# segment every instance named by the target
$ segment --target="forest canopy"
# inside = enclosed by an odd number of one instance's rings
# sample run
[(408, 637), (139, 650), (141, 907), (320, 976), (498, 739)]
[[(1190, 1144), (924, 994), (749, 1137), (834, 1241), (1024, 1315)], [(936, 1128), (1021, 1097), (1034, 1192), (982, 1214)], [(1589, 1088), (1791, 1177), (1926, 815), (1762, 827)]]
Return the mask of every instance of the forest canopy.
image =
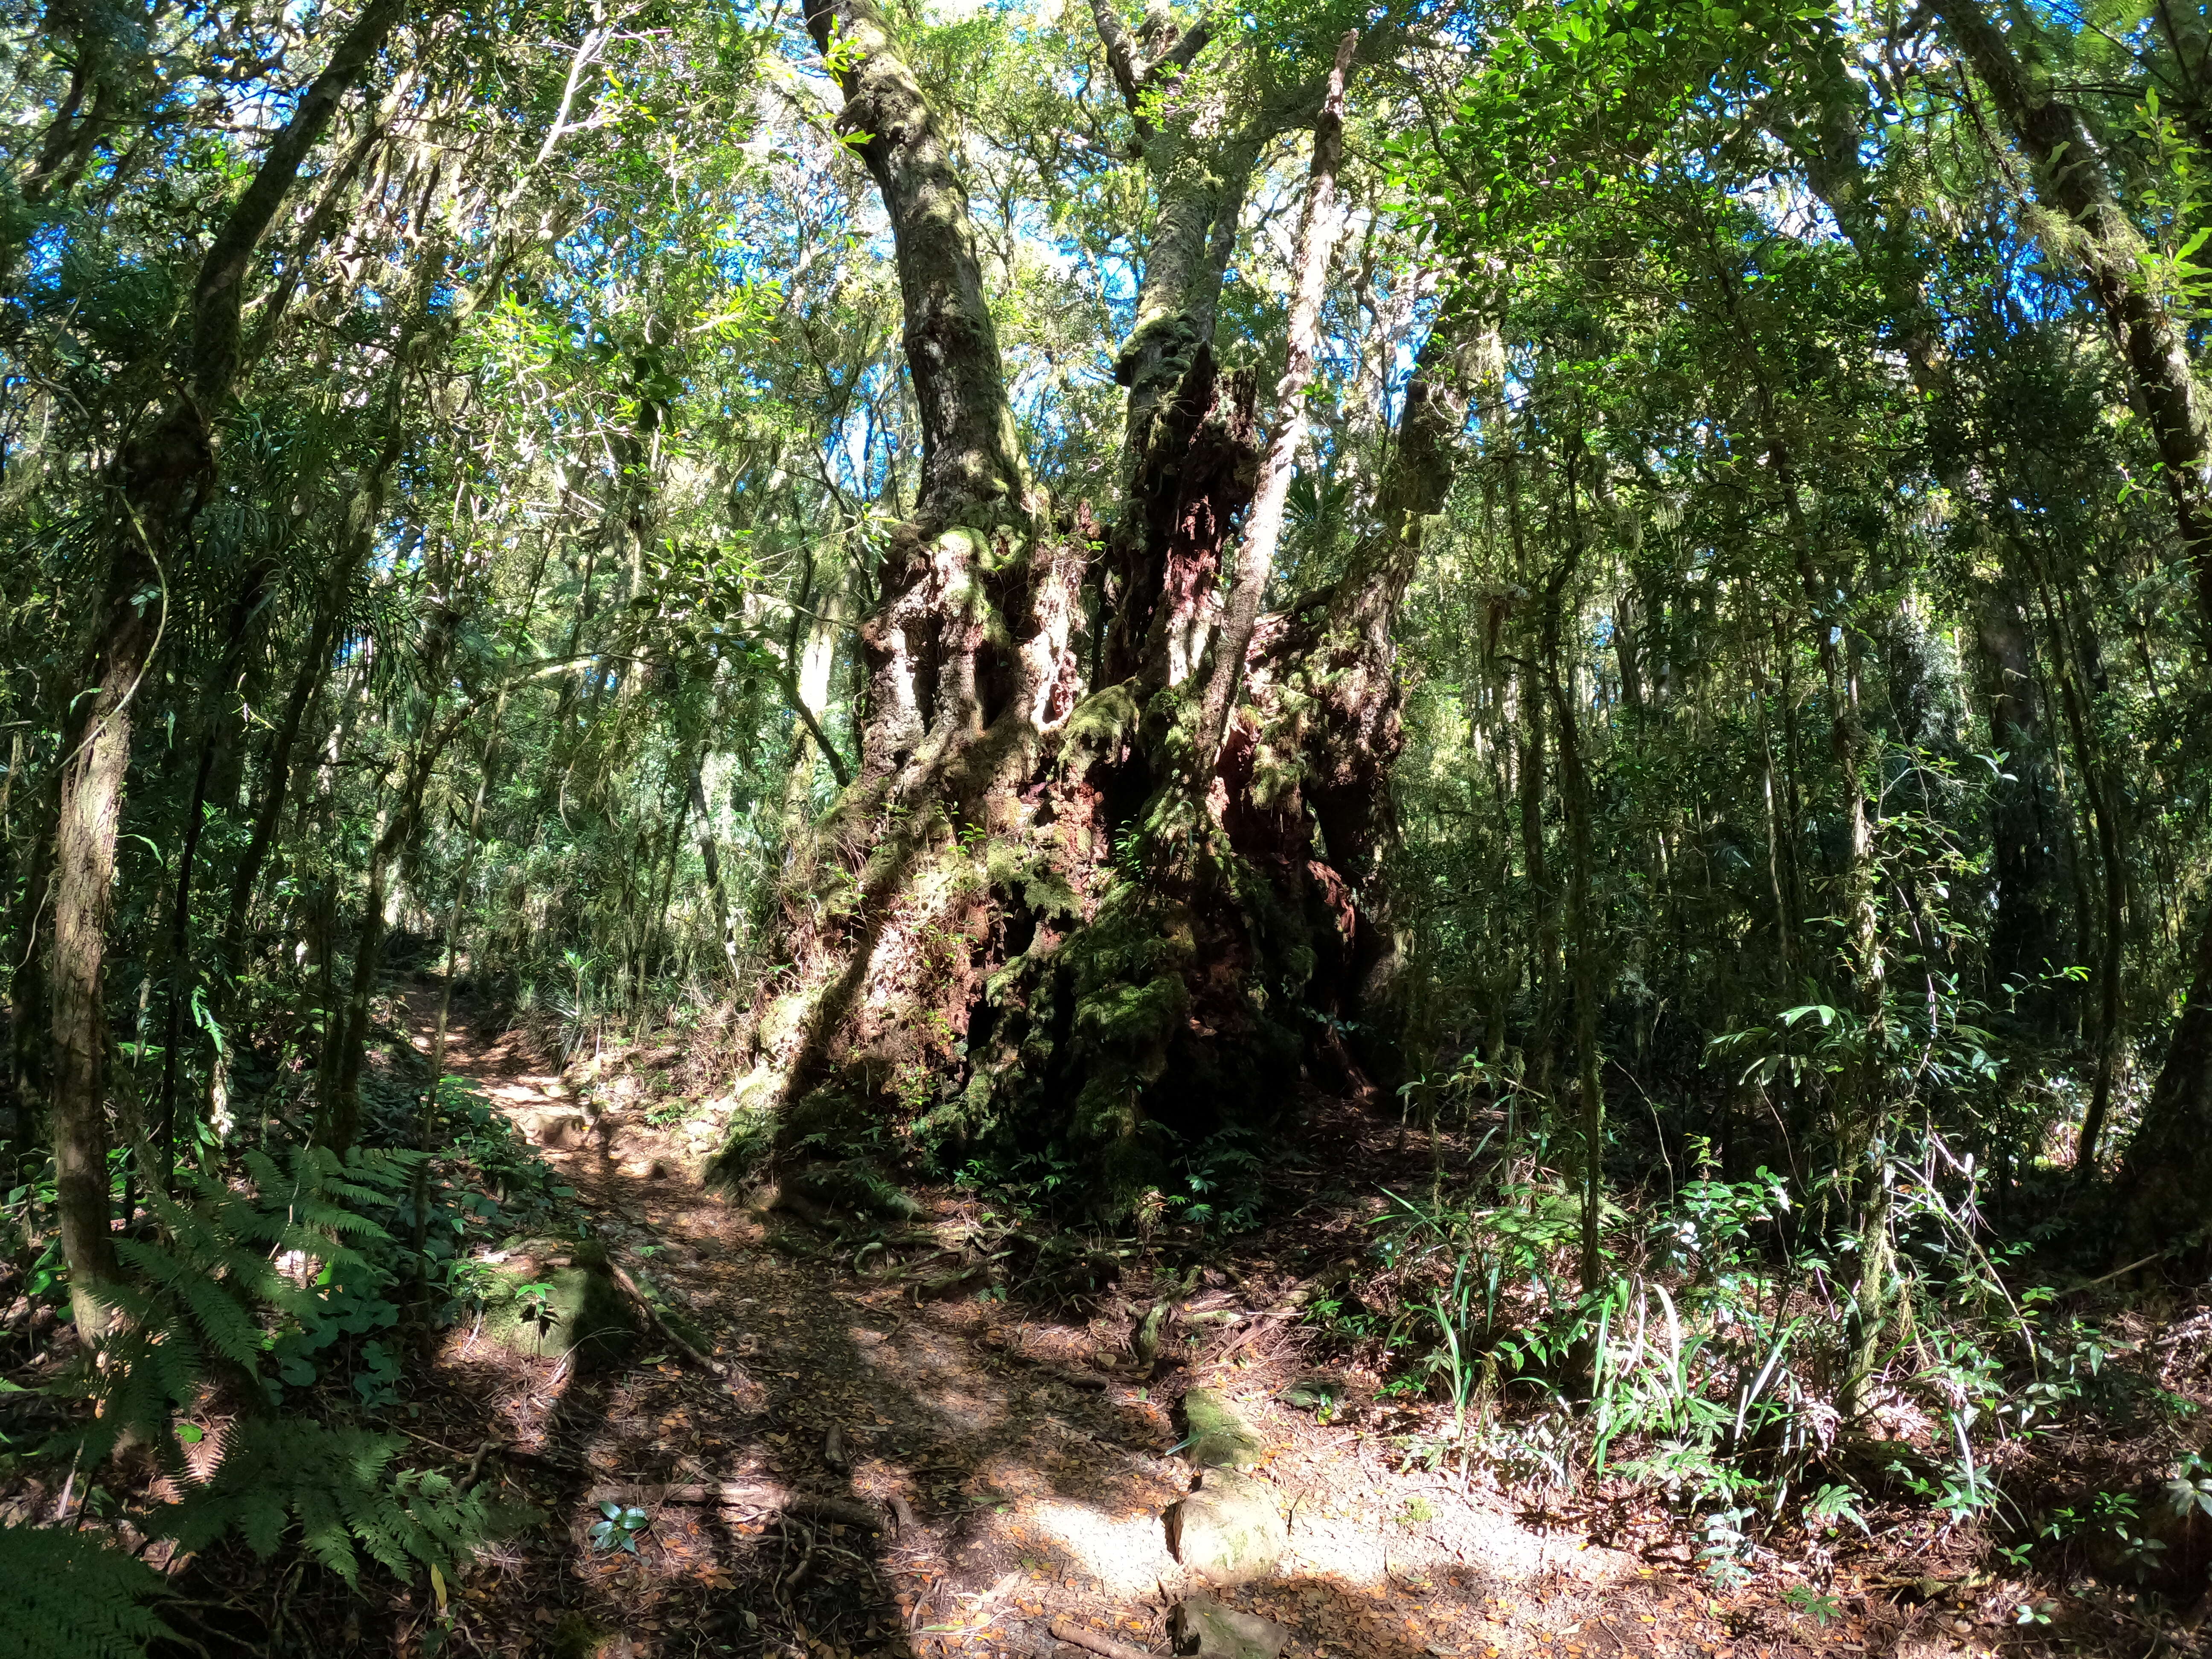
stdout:
[[(179, 1271), (235, 1297), (234, 1363), (252, 1368), (285, 1294), (219, 1254), (269, 1233), (283, 1182), (363, 1206), (420, 1256), (456, 1109), (440, 1085), (451, 1022), (529, 1031), (571, 1066), (678, 1043), (711, 1114), (691, 1162), (726, 1192), (797, 1170), (993, 1189), (1061, 1226), (1220, 1239), (1267, 1222), (1273, 1161), (1326, 1102), (1430, 1137), (1427, 1224), (1440, 1242), (1486, 1201), (1542, 1218), (1557, 1373), (1597, 1381), (1642, 1226), (1696, 1193), (1754, 1194), (1768, 1273), (1828, 1298), (1818, 1390), (1848, 1425), (1900, 1386), (1916, 1329), (1990, 1314), (2014, 1254), (2055, 1249), (2088, 1270), (2203, 1261), (2212, 1185), (2212, 414), (2197, 376), (2212, 272), (2212, 21), (2195, 5), (1680, 0), (1265, 0), (1235, 9), (1113, 0), (259, 3), (51, 0), (0, 22), (0, 1115), (9, 1343), (72, 1340), (137, 1357), (140, 1417), (166, 1423), (196, 1382), (144, 1380)], [(435, 1011), (427, 1080), (382, 1058), (413, 997)], [(1488, 1325), (1421, 1313), (1455, 1358)]]

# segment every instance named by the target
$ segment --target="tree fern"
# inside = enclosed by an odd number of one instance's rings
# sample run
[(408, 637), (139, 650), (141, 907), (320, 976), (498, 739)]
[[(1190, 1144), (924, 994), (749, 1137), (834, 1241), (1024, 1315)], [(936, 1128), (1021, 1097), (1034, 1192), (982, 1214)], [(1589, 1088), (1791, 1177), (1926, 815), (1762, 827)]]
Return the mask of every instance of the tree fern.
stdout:
[(146, 1602), (165, 1593), (164, 1580), (153, 1568), (86, 1534), (27, 1528), (0, 1528), (0, 1641), (14, 1659), (141, 1659), (149, 1644), (172, 1634)]
[(306, 1421), (255, 1422), (243, 1427), (212, 1477), (152, 1516), (146, 1525), (151, 1535), (172, 1538), (184, 1549), (197, 1550), (234, 1531), (258, 1555), (272, 1554), (295, 1527), (301, 1544), (314, 1559), (353, 1584), (357, 1582), (362, 1552), (402, 1578), (428, 1565), (450, 1571), (452, 1561), (510, 1527), (514, 1516), (472, 1492), (461, 1492), (444, 1474), (391, 1468), (403, 1443), (398, 1437), (358, 1429), (333, 1429)]

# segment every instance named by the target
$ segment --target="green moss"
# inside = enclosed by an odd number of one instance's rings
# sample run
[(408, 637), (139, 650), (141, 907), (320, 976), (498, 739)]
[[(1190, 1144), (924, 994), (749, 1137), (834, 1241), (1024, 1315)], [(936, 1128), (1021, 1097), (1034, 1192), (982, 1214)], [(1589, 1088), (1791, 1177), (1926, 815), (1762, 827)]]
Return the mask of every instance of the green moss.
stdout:
[(1221, 1392), (1206, 1387), (1188, 1389), (1181, 1403), (1186, 1425), (1188, 1460), (1199, 1468), (1245, 1468), (1259, 1462), (1265, 1454), (1265, 1443)]
[(1069, 758), (1086, 760), (1115, 755), (1136, 732), (1143, 714), (1133, 683), (1122, 683), (1102, 688), (1078, 703), (1069, 714), (1063, 732)]
[(616, 1629), (579, 1613), (571, 1613), (560, 1615), (549, 1638), (550, 1650), (555, 1659), (604, 1659), (617, 1644), (621, 1633)]
[(742, 1106), (731, 1118), (721, 1144), (708, 1163), (708, 1177), (720, 1184), (734, 1185), (750, 1179), (763, 1168), (772, 1153), (775, 1136), (775, 1119), (769, 1109)]
[(1048, 848), (1030, 848), (1009, 837), (995, 837), (986, 845), (981, 863), (989, 884), (1017, 895), (1026, 907), (1042, 916), (1079, 915), (1082, 900), (1068, 880), (1051, 865)]
[(630, 1350), (636, 1334), (630, 1308), (614, 1284), (603, 1248), (586, 1243), (568, 1248), (567, 1266), (549, 1267), (531, 1257), (494, 1267), (487, 1288), (481, 1334), (523, 1355), (556, 1359), (572, 1357), (579, 1372), (602, 1369)]
[(1095, 1043), (1130, 1049), (1162, 1043), (1188, 1011), (1189, 991), (1179, 977), (1163, 975), (1141, 983), (1115, 982), (1098, 987), (1078, 1001), (1076, 1017), (1079, 1030)]

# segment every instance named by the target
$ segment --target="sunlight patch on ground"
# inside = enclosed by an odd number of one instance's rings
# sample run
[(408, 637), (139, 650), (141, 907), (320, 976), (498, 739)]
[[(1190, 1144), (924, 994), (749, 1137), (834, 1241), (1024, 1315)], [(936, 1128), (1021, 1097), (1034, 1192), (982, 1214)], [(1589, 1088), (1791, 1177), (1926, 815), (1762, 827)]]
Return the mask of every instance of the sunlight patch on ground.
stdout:
[(852, 1332), (855, 1352), (863, 1365), (892, 1381), (915, 1400), (967, 1432), (988, 1431), (1005, 1421), (1006, 1402), (1003, 1395), (979, 1383), (970, 1367), (960, 1363), (929, 1338), (886, 1341), (881, 1334), (858, 1328)]
[(1613, 1583), (1636, 1577), (1637, 1559), (1623, 1553), (1589, 1547), (1569, 1536), (1553, 1537), (1525, 1528), (1513, 1516), (1475, 1504), (1439, 1504), (1433, 1519), (1411, 1528), (1362, 1516), (1331, 1516), (1301, 1511), (1291, 1531), (1289, 1560), (1305, 1571), (1363, 1590), (1432, 1572), (1442, 1575), (1468, 1568), (1500, 1584), (1531, 1582), (1554, 1573), (1589, 1583)]
[(1146, 1510), (1116, 1517), (1087, 1504), (1045, 1499), (1024, 1510), (1031, 1527), (1089, 1576), (1099, 1581), (1107, 1595), (1133, 1599), (1153, 1589), (1163, 1576), (1176, 1570), (1166, 1549), (1161, 1518)]

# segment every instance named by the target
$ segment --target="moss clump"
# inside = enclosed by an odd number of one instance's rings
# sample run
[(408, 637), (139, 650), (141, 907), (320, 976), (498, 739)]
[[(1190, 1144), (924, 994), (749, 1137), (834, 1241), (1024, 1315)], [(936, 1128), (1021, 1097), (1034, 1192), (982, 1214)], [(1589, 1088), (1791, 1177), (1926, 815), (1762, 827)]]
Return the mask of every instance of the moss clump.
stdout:
[(603, 1248), (587, 1243), (569, 1246), (565, 1254), (520, 1252), (507, 1262), (494, 1264), (485, 1290), (482, 1334), (525, 1356), (572, 1360), (579, 1372), (605, 1368), (629, 1351), (637, 1335), (630, 1308), (616, 1286)]
[(744, 1182), (760, 1171), (773, 1153), (775, 1120), (768, 1110), (740, 1109), (730, 1119), (721, 1145), (708, 1161), (707, 1174), (713, 1181), (731, 1185)]
[(1265, 1443), (1230, 1402), (1216, 1389), (1201, 1388), (1188, 1390), (1181, 1402), (1187, 1431), (1186, 1456), (1199, 1468), (1246, 1468), (1259, 1462), (1265, 1454)]
[(988, 884), (1018, 896), (1028, 910), (1040, 918), (1079, 915), (1082, 901), (1069, 880), (1052, 867), (1048, 850), (1027, 848), (1010, 838), (998, 837), (988, 843), (983, 853), (983, 866)]
[(1063, 730), (1064, 753), (1071, 764), (1115, 756), (1138, 730), (1143, 713), (1134, 684), (1127, 682), (1104, 687), (1079, 702), (1070, 713)]

